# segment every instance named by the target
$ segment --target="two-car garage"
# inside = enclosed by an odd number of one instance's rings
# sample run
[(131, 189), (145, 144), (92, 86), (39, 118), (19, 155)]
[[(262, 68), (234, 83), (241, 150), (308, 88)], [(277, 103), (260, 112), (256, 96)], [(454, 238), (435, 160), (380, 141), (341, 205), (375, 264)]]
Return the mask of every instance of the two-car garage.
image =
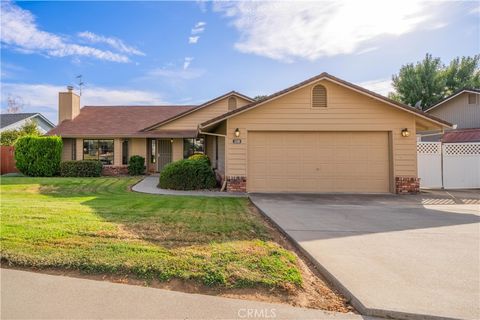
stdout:
[(248, 132), (247, 168), (247, 191), (253, 192), (390, 192), (390, 168), (389, 135), (387, 131), (372, 132), (285, 132), (252, 131)]

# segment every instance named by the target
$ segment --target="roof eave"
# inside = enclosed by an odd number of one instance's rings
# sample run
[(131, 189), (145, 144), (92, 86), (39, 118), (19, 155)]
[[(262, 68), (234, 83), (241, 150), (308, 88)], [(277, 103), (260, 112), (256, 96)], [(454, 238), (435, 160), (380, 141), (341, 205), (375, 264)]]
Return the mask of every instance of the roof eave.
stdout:
[(233, 95), (237, 96), (251, 102), (254, 102), (255, 100), (247, 96), (235, 91), (231, 91), (227, 93), (210, 100), (198, 106), (177, 115), (168, 119), (164, 120), (160, 122), (145, 128), (141, 130), (142, 132), (151, 130), (181, 118), (195, 112), (208, 106), (214, 103)]
[(472, 89), (461, 89), (461, 90), (456, 92), (449, 96), (443, 99), (434, 105), (426, 109), (424, 112), (428, 112), (435, 108), (436, 108), (442, 105), (448, 101), (449, 101), (466, 92), (469, 93), (480, 94), (480, 90)]
[(330, 81), (342, 86), (347, 87), (355, 91), (390, 105), (400, 110), (411, 113), (415, 115), (436, 123), (443, 127), (452, 128), (452, 124), (448, 122), (430, 115), (428, 115), (421, 111), (413, 109), (413, 108), (399, 103), (388, 98), (356, 85), (332, 76), (327, 73), (323, 73), (319, 75), (311, 78), (285, 89), (271, 95), (265, 99), (245, 106), (236, 110), (228, 112), (223, 115), (204, 122), (198, 126), (202, 129), (247, 111), (251, 109), (262, 105), (284, 96), (285, 95), (309, 85), (314, 82), (324, 80)]

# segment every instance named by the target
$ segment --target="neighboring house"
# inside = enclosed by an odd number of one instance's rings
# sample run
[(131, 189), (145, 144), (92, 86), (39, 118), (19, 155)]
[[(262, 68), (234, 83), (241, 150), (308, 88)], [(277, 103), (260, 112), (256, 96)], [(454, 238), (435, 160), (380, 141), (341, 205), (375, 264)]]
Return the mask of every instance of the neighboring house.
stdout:
[(36, 123), (40, 132), (45, 133), (49, 131), (56, 126), (40, 113), (14, 113), (10, 114), (0, 114), (0, 132), (8, 130), (12, 130), (19, 129), (29, 121), (32, 121)]
[(442, 119), (454, 124), (455, 128), (447, 131), (445, 135), (441, 132), (432, 132), (430, 131), (418, 133), (422, 142), (437, 142), (441, 141), (450, 143), (457, 142), (480, 142), (480, 89), (462, 89), (447, 97), (436, 104), (425, 110), (426, 113)]
[(439, 130), (452, 127), (450, 123), (327, 74), (323, 73), (258, 101), (233, 91), (198, 106), (115, 106), (102, 107), (88, 106), (80, 109), (79, 97), (71, 91), (60, 93), (59, 126), (48, 133), (62, 136), (64, 143), (63, 159), (99, 159), (106, 165), (105, 170), (111, 173), (124, 172), (128, 159), (132, 154), (146, 157), (149, 172), (159, 171), (169, 162), (185, 158), (196, 152), (204, 152), (211, 158), (212, 166), (225, 179), (228, 191), (268, 192), (417, 192), (419, 185), (417, 175), (416, 130)]

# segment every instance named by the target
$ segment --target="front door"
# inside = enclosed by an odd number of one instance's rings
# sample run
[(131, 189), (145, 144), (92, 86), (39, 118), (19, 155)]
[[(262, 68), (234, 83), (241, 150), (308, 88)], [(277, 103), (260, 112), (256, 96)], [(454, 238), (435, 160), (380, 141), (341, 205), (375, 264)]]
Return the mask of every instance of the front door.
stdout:
[(157, 139), (158, 145), (158, 165), (157, 169), (159, 172), (162, 171), (163, 167), (172, 161), (172, 144), (170, 139), (159, 139), (158, 141)]

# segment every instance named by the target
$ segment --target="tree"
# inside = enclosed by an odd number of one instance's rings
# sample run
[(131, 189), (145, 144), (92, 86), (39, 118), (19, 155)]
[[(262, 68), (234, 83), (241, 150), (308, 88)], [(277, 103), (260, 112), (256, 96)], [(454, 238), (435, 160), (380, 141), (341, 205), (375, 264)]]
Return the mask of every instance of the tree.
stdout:
[(424, 60), (415, 64), (412, 63), (402, 66), (398, 75), (393, 75), (392, 79), (395, 92), (389, 96), (396, 100), (412, 106), (424, 108), (431, 105), (443, 97), (444, 83), (441, 76), (442, 64), (440, 58), (433, 58), (431, 54), (427, 54)]
[(402, 66), (398, 74), (392, 76), (393, 85), (395, 92), (388, 95), (393, 99), (409, 105), (424, 109), (432, 105), (456, 91), (463, 88), (476, 88), (480, 87), (480, 72), (479, 68), (480, 56), (456, 58), (452, 60), (448, 66), (444, 65), (439, 58), (433, 58), (432, 55), (427, 53), (424, 59), (416, 64), (410, 63)]
[(253, 98), (255, 101), (258, 101), (266, 99), (268, 96), (266, 95), (258, 95)]
[(38, 136), (42, 133), (39, 131), (37, 123), (29, 119), (20, 129), (4, 130), (0, 135), (0, 145), (13, 146), (18, 139), (18, 138), (29, 135), (34, 136)]
[(9, 95), (7, 99), (7, 113), (17, 113), (21, 111), (22, 110), (24, 105), (23, 100), (22, 98), (18, 96), (14, 97), (10, 95)]
[(473, 57), (468, 57), (456, 58), (451, 61), (449, 66), (444, 70), (445, 83), (448, 88), (448, 96), (454, 92), (464, 88), (480, 88), (480, 68), (479, 70), (480, 55), (477, 55)]

